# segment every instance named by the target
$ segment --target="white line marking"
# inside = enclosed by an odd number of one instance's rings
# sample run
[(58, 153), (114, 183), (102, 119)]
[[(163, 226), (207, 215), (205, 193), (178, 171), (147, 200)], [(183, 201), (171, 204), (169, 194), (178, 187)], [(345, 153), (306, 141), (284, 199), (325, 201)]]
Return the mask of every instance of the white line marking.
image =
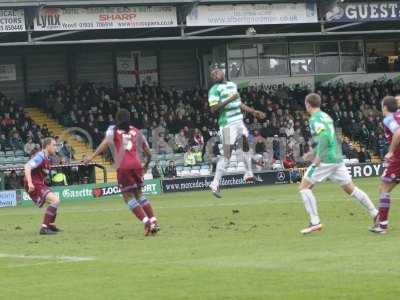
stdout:
[(13, 258), (22, 259), (43, 260), (50, 260), (54, 261), (73, 262), (90, 261), (94, 260), (94, 258), (88, 257), (68, 256), (64, 256), (36, 255), (15, 254), (12, 254), (0, 253), (0, 258)]

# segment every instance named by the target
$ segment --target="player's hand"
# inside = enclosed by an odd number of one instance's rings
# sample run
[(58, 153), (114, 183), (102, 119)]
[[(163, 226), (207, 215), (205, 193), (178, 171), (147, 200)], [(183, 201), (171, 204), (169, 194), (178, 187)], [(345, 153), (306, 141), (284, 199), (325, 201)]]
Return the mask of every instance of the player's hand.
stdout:
[(88, 158), (85, 159), (81, 162), (86, 165), (92, 161), (92, 159)]
[(145, 164), (142, 166), (144, 174), (145, 173), (147, 173), (149, 166), (149, 164), (145, 163), (147, 164)]
[(236, 92), (234, 93), (230, 96), (229, 101), (233, 101), (237, 99), (239, 97), (239, 93)]
[(34, 185), (32, 183), (28, 183), (28, 192), (33, 192), (35, 189)]
[(319, 157), (316, 157), (313, 162), (313, 163), (315, 166), (319, 166), (321, 162)]
[(388, 152), (385, 156), (385, 160), (391, 160), (393, 158), (394, 154), (393, 152)]
[(266, 114), (264, 112), (257, 110), (255, 110), (254, 113), (254, 117), (255, 117), (260, 120), (264, 119), (266, 118)]
[(308, 152), (309, 153), (305, 153), (303, 156), (304, 161), (306, 162), (310, 162), (312, 159), (313, 154), (312, 152)]

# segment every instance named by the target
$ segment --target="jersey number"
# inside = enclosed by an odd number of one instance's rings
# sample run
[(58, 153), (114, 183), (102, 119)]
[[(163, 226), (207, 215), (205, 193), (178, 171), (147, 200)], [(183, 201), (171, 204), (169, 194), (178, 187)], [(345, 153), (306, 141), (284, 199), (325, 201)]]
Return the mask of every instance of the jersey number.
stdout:
[(131, 134), (122, 134), (122, 144), (124, 149), (128, 151), (132, 150), (133, 146), (132, 140), (131, 138)]

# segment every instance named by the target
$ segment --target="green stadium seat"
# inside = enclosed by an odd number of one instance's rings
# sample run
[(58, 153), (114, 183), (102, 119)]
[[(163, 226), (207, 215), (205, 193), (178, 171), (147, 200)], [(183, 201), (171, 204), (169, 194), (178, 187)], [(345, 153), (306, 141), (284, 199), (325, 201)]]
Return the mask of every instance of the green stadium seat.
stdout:
[(8, 157), (14, 157), (14, 151), (6, 151), (5, 155)]
[(24, 156), (24, 151), (20, 150), (16, 150), (15, 152), (15, 156)]

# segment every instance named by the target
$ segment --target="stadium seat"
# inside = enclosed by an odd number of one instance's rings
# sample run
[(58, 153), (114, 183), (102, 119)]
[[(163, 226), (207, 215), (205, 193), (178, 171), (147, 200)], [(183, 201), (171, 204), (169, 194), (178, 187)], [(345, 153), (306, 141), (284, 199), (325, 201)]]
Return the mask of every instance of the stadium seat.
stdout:
[(24, 156), (24, 151), (20, 150), (16, 150), (15, 152), (15, 156)]
[(190, 171), (190, 175), (194, 175), (195, 176), (200, 175), (200, 169), (193, 169)]
[(244, 162), (239, 162), (237, 168), (237, 172), (245, 172), (245, 166)]
[(174, 153), (174, 158), (175, 160), (183, 158), (184, 155), (181, 153), (176, 153), (175, 155)]
[(211, 175), (211, 171), (208, 169), (201, 169), (200, 171), (200, 175), (205, 176)]
[(5, 155), (8, 157), (14, 157), (14, 151), (6, 151)]

